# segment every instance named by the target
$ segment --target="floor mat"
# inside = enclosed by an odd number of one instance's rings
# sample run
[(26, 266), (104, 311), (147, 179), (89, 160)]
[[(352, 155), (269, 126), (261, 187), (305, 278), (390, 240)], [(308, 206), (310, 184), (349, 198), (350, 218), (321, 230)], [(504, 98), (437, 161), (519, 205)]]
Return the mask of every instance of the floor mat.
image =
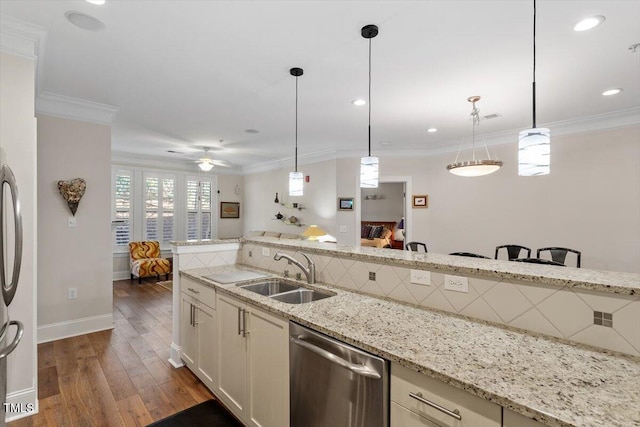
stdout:
[(172, 290), (173, 281), (171, 280), (167, 281), (161, 281), (157, 282), (157, 284), (165, 288), (165, 289)]
[(243, 425), (237, 421), (232, 415), (215, 400), (212, 399), (204, 402), (149, 425), (146, 427), (239, 427)]

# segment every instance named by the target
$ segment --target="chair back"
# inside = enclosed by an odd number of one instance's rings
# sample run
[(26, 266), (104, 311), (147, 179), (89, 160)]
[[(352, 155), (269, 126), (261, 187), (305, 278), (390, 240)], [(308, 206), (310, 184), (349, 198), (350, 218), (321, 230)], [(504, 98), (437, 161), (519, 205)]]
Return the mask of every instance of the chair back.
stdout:
[(449, 254), (450, 255), (460, 256), (467, 257), (480, 258), (489, 259), (491, 258), (482, 255), (468, 252), (454, 252)]
[(410, 251), (419, 252), (419, 248), (422, 248), (425, 253), (428, 252), (427, 249), (426, 244), (421, 242), (417, 242), (413, 241), (414, 242), (408, 242), (405, 246), (406, 249)]
[(133, 261), (142, 259), (155, 258), (159, 258), (161, 253), (160, 246), (158, 241), (141, 241), (139, 242), (130, 242), (129, 244), (130, 260)]
[(565, 264), (546, 259), (536, 258), (517, 258), (510, 261), (522, 262), (548, 265), (561, 266), (565, 267)]
[(508, 245), (501, 245), (496, 247), (495, 252), (495, 259), (498, 259), (500, 249), (504, 248), (507, 250), (508, 258), (510, 261), (515, 259), (520, 258), (520, 252), (523, 250), (527, 252), (526, 258), (531, 258), (531, 249), (520, 245), (506, 244)]
[(569, 251), (576, 254), (576, 267), (579, 268), (581, 267), (581, 252), (573, 249), (560, 247), (545, 247), (537, 250), (537, 258), (540, 258), (541, 252), (549, 252), (550, 256), (553, 261), (565, 265), (566, 257)]

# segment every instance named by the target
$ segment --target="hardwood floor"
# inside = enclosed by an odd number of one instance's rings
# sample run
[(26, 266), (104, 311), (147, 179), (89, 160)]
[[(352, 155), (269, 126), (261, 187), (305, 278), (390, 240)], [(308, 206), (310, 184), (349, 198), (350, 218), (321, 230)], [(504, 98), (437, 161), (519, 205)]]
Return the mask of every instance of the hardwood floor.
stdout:
[(175, 369), (168, 362), (172, 333), (172, 296), (170, 291), (156, 284), (153, 278), (139, 285), (126, 280), (114, 282), (114, 329), (70, 338), (38, 345), (38, 382), (39, 414), (9, 423), (8, 427), (37, 426), (143, 426), (214, 397), (204, 385), (185, 367)]

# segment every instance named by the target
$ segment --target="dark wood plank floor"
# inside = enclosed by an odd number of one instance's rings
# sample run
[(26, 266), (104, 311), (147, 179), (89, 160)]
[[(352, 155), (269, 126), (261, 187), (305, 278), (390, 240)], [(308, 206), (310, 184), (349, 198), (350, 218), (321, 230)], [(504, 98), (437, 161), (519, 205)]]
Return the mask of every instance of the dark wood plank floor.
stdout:
[(156, 284), (153, 278), (139, 285), (128, 280), (114, 282), (114, 329), (51, 342), (38, 345), (38, 394), (40, 409), (38, 414), (9, 423), (8, 427), (37, 426), (143, 426), (214, 397), (204, 385), (185, 367), (175, 369), (168, 362), (172, 333), (172, 295), (170, 291)]

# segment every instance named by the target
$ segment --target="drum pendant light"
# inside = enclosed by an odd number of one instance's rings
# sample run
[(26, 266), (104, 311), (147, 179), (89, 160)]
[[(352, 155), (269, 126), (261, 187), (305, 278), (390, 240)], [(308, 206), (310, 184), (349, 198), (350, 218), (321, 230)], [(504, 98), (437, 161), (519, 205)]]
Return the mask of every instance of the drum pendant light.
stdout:
[(378, 32), (378, 27), (375, 25), (366, 25), (361, 30), (362, 37), (369, 40), (369, 63), (368, 110), (369, 114), (368, 125), (368, 156), (361, 158), (360, 177), (360, 188), (378, 188), (379, 164), (378, 157), (372, 157), (371, 154), (371, 39), (377, 36)]
[(289, 173), (289, 196), (303, 196), (303, 173), (298, 171), (298, 95), (298, 77), (303, 75), (303, 69), (299, 68), (290, 68), (290, 74), (296, 78), (295, 115), (295, 171)]
[(531, 129), (522, 130), (519, 134), (518, 165), (518, 176), (531, 176), (546, 175), (550, 173), (550, 130), (547, 128), (536, 128), (536, 81), (535, 77), (536, 63), (536, 1), (534, 0), (533, 41), (533, 81), (532, 85), (533, 99), (533, 125)]

